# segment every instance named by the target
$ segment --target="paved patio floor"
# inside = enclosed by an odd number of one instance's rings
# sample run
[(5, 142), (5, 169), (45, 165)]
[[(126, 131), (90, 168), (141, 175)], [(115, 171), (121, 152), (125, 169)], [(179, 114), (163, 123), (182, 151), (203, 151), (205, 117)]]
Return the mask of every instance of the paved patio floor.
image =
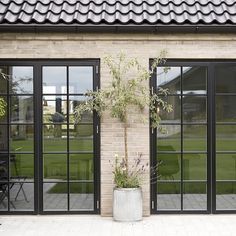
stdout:
[(114, 222), (111, 217), (89, 216), (67, 216), (0, 216), (0, 236), (69, 236), (73, 235), (78, 236), (155, 236), (216, 236), (236, 236), (236, 215), (158, 215), (145, 218), (141, 222), (133, 223), (124, 223)]
[[(25, 199), (22, 190), (19, 194), (17, 200), (15, 200), (15, 196), (16, 196), (20, 186), (18, 182), (17, 184), (14, 184), (10, 191), (11, 211), (15, 211), (23, 209), (33, 210), (34, 202), (34, 189), (32, 183), (23, 183), (23, 189), (27, 196), (27, 202)], [(67, 209), (67, 193), (53, 193), (49, 191), (54, 187), (55, 187), (56, 183), (48, 183), (44, 185), (43, 197), (44, 207), (45, 210), (61, 210), (63, 211)], [(185, 210), (205, 210), (207, 207), (207, 194), (183, 194), (183, 206)], [(80, 194), (70, 193), (70, 204), (71, 210), (92, 210), (94, 201), (93, 194)], [(157, 194), (157, 209), (160, 210), (166, 209), (173, 210), (179, 210), (181, 206), (181, 194)], [(222, 194), (216, 196), (217, 210), (225, 210), (236, 209), (236, 194)], [(7, 200), (6, 196), (5, 199), (0, 202), (0, 211), (6, 211), (7, 207)]]

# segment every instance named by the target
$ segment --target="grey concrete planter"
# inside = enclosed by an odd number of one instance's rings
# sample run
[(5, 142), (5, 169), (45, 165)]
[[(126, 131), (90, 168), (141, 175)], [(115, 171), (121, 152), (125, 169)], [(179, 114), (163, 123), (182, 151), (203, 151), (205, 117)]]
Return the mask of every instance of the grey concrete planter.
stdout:
[(138, 221), (142, 220), (142, 193), (141, 188), (115, 188), (113, 192), (113, 219), (116, 221)]

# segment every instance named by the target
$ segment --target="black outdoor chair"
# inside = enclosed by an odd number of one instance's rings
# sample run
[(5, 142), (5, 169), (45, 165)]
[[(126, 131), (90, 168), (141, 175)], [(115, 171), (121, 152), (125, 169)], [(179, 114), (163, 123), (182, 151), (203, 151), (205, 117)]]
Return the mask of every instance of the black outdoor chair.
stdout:
[[(5, 167), (1, 166), (0, 167), (0, 204), (1, 204), (5, 207), (7, 207), (6, 203), (4, 201), (6, 198), (8, 202), (8, 187), (10, 187), (7, 182), (6, 182), (8, 178), (7, 175), (7, 169)], [(15, 206), (12, 201), (9, 201), (13, 208), (15, 209)]]
[(7, 184), (5, 183), (0, 183), (0, 206), (2, 204), (4, 207), (5, 209), (6, 205), (4, 201), (6, 197), (7, 198), (8, 195), (7, 190)]
[[(8, 166), (8, 158), (9, 158), (8, 154), (1, 153), (0, 156), (0, 168), (2, 172), (0, 174), (1, 174), (0, 179), (1, 184), (0, 189), (0, 204), (7, 196), (8, 198), (8, 188), (10, 191), (13, 187), (17, 187), (18, 188), (14, 199), (16, 202), (18, 198), (21, 191), (23, 193), (24, 199), (27, 203), (28, 201), (24, 188), (24, 183), (28, 176), (20, 175), (17, 165), (17, 162), (20, 162), (20, 154), (11, 154), (10, 157), (10, 163), (13, 167), (12, 171), (14, 168), (15, 173), (11, 173), (10, 179), (10, 183), (5, 183), (3, 182), (8, 182), (8, 170), (7, 172)], [(22, 149), (21, 147), (16, 149), (15, 148), (15, 152), (20, 152), (18, 151)], [(11, 205), (13, 205), (12, 203), (11, 201)]]
[[(24, 183), (28, 176), (20, 175), (17, 166), (18, 159), (20, 156), (20, 154), (13, 154), (10, 156), (10, 160), (12, 164), (13, 166), (14, 164), (15, 175), (10, 177), (10, 179), (12, 182), (10, 186), (10, 190), (11, 189), (16, 185), (19, 185), (19, 188), (17, 192), (15, 198), (15, 200), (16, 202), (19, 195), (20, 192), (22, 192), (25, 200), (27, 202), (29, 202), (27, 198), (27, 196), (23, 187)], [(18, 151), (22, 149), (21, 148), (19, 148), (14, 151)]]

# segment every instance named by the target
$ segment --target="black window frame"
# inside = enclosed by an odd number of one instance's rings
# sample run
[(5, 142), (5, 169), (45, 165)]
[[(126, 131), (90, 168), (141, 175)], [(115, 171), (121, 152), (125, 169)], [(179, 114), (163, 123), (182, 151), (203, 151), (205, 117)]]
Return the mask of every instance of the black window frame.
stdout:
[[(228, 210), (217, 210), (216, 207), (216, 146), (216, 112), (215, 104), (216, 106), (215, 97), (222, 94), (216, 94), (215, 71), (215, 67), (220, 66), (229, 65), (236, 66), (236, 60), (232, 59), (185, 59), (169, 58), (165, 64), (160, 66), (177, 66), (181, 67), (194, 66), (206, 66), (208, 69), (207, 98), (208, 96), (207, 119), (207, 131), (208, 135), (207, 140), (207, 150), (208, 154), (207, 165), (207, 209), (206, 211), (198, 210), (157, 210), (157, 203), (156, 198), (157, 194), (156, 183), (150, 183), (151, 188), (150, 205), (150, 210), (151, 214), (217, 214), (236, 213), (236, 209)], [(157, 151), (156, 142), (156, 129), (152, 129), (150, 124), (150, 131), (149, 129), (150, 139), (150, 165), (155, 167), (156, 163), (156, 155)], [(156, 92), (155, 80), (157, 75), (155, 70), (150, 79), (150, 91)], [(154, 59), (152, 57), (149, 61), (150, 69)]]
[[(11, 59), (8, 58), (4, 59), (0, 59), (0, 66), (33, 66), (33, 74), (34, 82), (33, 86), (34, 108), (34, 118), (34, 189), (34, 211), (10, 211), (9, 204), (8, 202), (8, 211), (0, 211), (0, 215), (17, 215), (40, 214), (44, 215), (49, 214), (100, 214), (100, 198), (101, 200), (100, 191), (100, 139), (100, 119), (98, 115), (94, 112), (93, 121), (94, 145), (94, 210), (89, 211), (85, 210), (77, 211), (43, 211), (43, 194), (42, 190), (43, 176), (42, 177), (43, 171), (42, 161), (39, 160), (42, 158), (42, 101), (42, 70), (43, 66), (93, 66), (93, 89), (94, 91), (100, 88), (100, 58), (93, 59), (95, 58), (64, 59), (60, 58), (44, 59), (29, 59), (31, 58)], [(9, 124), (9, 114), (7, 118)]]

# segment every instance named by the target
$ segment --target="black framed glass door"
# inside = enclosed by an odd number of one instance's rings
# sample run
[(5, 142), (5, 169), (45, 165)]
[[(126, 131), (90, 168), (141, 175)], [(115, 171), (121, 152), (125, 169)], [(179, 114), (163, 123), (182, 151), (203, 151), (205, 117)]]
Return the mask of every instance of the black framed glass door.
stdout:
[(35, 139), (34, 130), (35, 126), (34, 117), (34, 90), (33, 92), (34, 83), (33, 66), (25, 65), (2, 65), (0, 68), (1, 73), (0, 78), (0, 98), (5, 108), (0, 118), (0, 213), (9, 212), (34, 211), (35, 200), (35, 191), (34, 162), (35, 158), (34, 145)]
[(153, 91), (158, 93), (158, 87), (169, 88), (169, 94), (164, 99), (173, 105), (173, 112), (168, 114), (161, 112), (157, 109), (162, 120), (161, 125), (165, 132), (151, 129), (151, 160), (153, 167), (159, 162), (159, 175), (156, 182), (151, 183), (151, 205), (152, 213), (219, 213), (236, 212), (236, 164), (235, 160), (236, 148), (236, 140), (235, 136), (236, 126), (235, 118), (236, 90), (236, 63), (228, 61), (193, 61), (182, 60), (178, 61), (168, 61), (169, 71), (165, 74), (162, 67), (157, 68), (156, 74), (152, 76), (151, 86)]
[(83, 114), (81, 122), (76, 125), (74, 112), (77, 105), (86, 101), (85, 94), (87, 90), (96, 90), (99, 86), (99, 60), (75, 61), (12, 61), (2, 61), (0, 87), (0, 100), (6, 105), (5, 112), (0, 118), (0, 147), (1, 151), (0, 158), (0, 169), (1, 173), (0, 184), (0, 214), (29, 213), (51, 214), (56, 213), (99, 213), (99, 201), (100, 197), (99, 180), (100, 173), (99, 160), (99, 120), (96, 114)]
[(162, 130), (152, 130), (152, 155), (157, 158), (153, 158), (153, 165), (159, 164), (158, 177), (156, 182), (152, 185), (152, 197), (155, 196), (155, 200), (152, 203), (152, 208), (158, 212), (175, 212), (208, 211), (208, 194), (209, 189), (208, 184), (207, 169), (209, 157), (208, 143), (208, 68), (203, 65), (188, 65), (184, 66), (172, 65), (166, 74), (163, 67), (157, 68), (157, 75), (152, 84), (154, 91), (158, 94), (160, 88), (169, 89), (169, 95), (162, 98), (173, 106), (173, 112), (167, 114), (158, 110), (161, 120), (161, 124)]
[(215, 194), (216, 198), (214, 203), (214, 207), (216, 212), (236, 212), (236, 140), (236, 63), (222, 64), (224, 63), (216, 65), (215, 70), (215, 125), (216, 123), (214, 136), (216, 141), (215, 146)]

